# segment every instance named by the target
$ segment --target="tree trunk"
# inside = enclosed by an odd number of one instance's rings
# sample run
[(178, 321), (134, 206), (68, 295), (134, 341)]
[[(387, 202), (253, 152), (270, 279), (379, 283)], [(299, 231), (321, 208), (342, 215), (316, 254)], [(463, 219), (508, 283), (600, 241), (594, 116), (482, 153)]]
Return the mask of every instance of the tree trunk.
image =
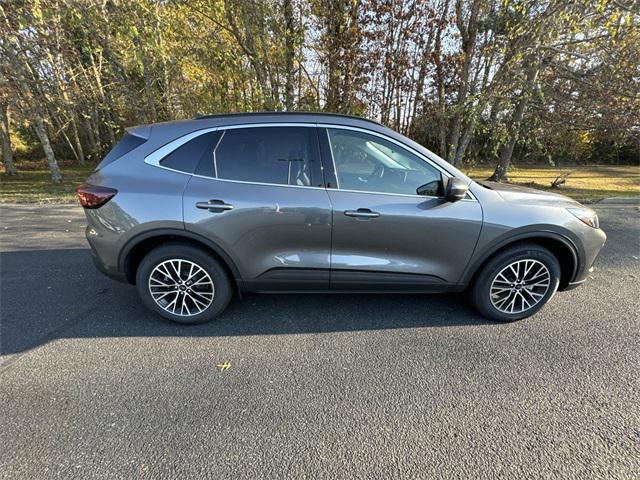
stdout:
[(494, 99), (490, 108), (489, 119), (489, 123), (488, 121), (489, 128), (484, 141), (480, 150), (483, 156), (482, 160), (487, 160), (490, 158), (488, 152), (492, 143), (494, 139), (495, 126), (496, 126), (499, 109), (499, 99)]
[(340, 21), (344, 13), (341, 8), (341, 2), (327, 2), (328, 8), (325, 17), (325, 33), (327, 45), (326, 47), (327, 71), (327, 85), (325, 105), (325, 110), (331, 112), (336, 112), (340, 111), (340, 107), (339, 102), (341, 86), (340, 82), (341, 76), (339, 69), (339, 51), (336, 46), (339, 40), (341, 34)]
[[(231, 34), (235, 37), (236, 42), (247, 58), (255, 73), (255, 77), (261, 91), (261, 98), (260, 102), (263, 109), (270, 111), (275, 109), (276, 98), (273, 98), (273, 85), (269, 86), (268, 77), (268, 73), (263, 60), (259, 57), (253, 30), (245, 25), (244, 31), (244, 36), (239, 26), (237, 20), (243, 20), (237, 9), (229, 0), (225, 0), (224, 3), (226, 18), (229, 24)], [(252, 98), (254, 96), (252, 91)]]
[(40, 114), (36, 112), (34, 120), (34, 127), (42, 145), (51, 175), (53, 183), (60, 183), (62, 179), (62, 176), (49, 140), (43, 120)]
[[(439, 155), (443, 158), (447, 158), (447, 144), (446, 140), (447, 134), (447, 119), (445, 99), (445, 87), (444, 85), (446, 73), (442, 63), (441, 49), (442, 45), (442, 34), (444, 30), (444, 22), (440, 22), (435, 39), (433, 59), (436, 67), (435, 74), (435, 82), (437, 94), (438, 130), (438, 137)], [(423, 112), (425, 111), (426, 97), (423, 100)], [(448, 8), (448, 1), (446, 5)]]
[[(408, 129), (409, 133), (414, 131), (414, 124), (418, 111), (418, 106), (423, 104), (424, 100), (424, 87), (427, 76), (429, 66), (432, 61), (433, 54), (432, 47), (434, 38), (436, 34), (433, 29), (429, 29), (426, 45), (423, 48), (420, 59), (420, 66), (418, 71), (417, 82), (415, 89), (415, 95), (413, 103), (413, 107), (410, 116)], [(445, 16), (449, 8), (449, 0), (447, 0), (442, 8), (442, 19)]]
[(82, 142), (81, 142), (78, 128), (77, 123), (75, 117), (71, 121), (72, 130), (74, 143), (75, 143), (75, 147), (78, 158), (79, 164), (85, 166), (85, 159), (84, 150), (82, 146)]
[(60, 129), (63, 133), (80, 165), (85, 165), (85, 159), (83, 150), (76, 121), (76, 112), (69, 94), (67, 84), (62, 78), (69, 74), (64, 58), (60, 51), (55, 52), (55, 57), (52, 52), (47, 51), (48, 58), (54, 68), (52, 70), (58, 90), (62, 97), (65, 112), (72, 131), (73, 144), (68, 138), (64, 130), (65, 119), (61, 119), (60, 124)]
[(458, 155), (459, 145), (466, 106), (469, 90), (471, 66), (476, 45), (478, 25), (478, 20), (481, 2), (479, 0), (475, 0), (470, 7), (470, 16), (468, 21), (468, 25), (464, 25), (462, 18), (462, 0), (456, 1), (456, 15), (462, 41), (462, 46), (463, 60), (460, 75), (460, 84), (458, 90), (456, 105), (454, 109), (454, 115), (452, 129), (449, 140), (447, 160), (455, 166)]
[(62, 135), (65, 140), (66, 141), (68, 146), (76, 160), (80, 161), (80, 158), (73, 143), (67, 134), (64, 130), (65, 129), (60, 129), (59, 131), (59, 135)]
[(453, 165), (457, 167), (461, 164), (473, 134), (475, 126), (475, 115), (473, 115), (468, 121), (465, 127), (458, 145), (453, 161)]
[(161, 10), (162, 2), (155, 2), (155, 26), (154, 24), (155, 30), (156, 41), (160, 52), (158, 60), (161, 68), (162, 83), (161, 88), (162, 92), (163, 108), (164, 112), (163, 119), (173, 119), (174, 117), (173, 107), (171, 99), (170, 81), (165, 50), (165, 44), (163, 34)]
[(2, 146), (3, 160), (5, 167), (5, 173), (8, 175), (12, 175), (16, 173), (16, 169), (13, 161), (13, 157), (10, 140), (8, 105), (5, 102), (0, 105), (0, 134), (2, 137)]
[(293, 108), (294, 98), (294, 69), (295, 47), (294, 37), (295, 33), (294, 16), (292, 1), (290, 0), (284, 0), (285, 34), (285, 109), (290, 112)]
[(140, 50), (139, 52), (143, 69), (143, 77), (146, 100), (151, 122), (157, 122), (157, 112), (154, 95), (153, 82), (151, 71), (151, 67), (145, 46), (141, 43), (139, 37), (135, 37), (134, 42)]
[(99, 127), (100, 123), (100, 116), (97, 110), (94, 108), (91, 113), (90, 124), (93, 132), (93, 136), (96, 142), (96, 152), (99, 156), (103, 154), (103, 146), (102, 135)]
[(95, 137), (92, 124), (89, 118), (85, 118), (83, 121), (83, 128), (86, 135), (87, 140), (89, 144), (89, 157), (91, 158), (98, 153), (98, 148), (97, 141)]
[(511, 160), (515, 144), (518, 138), (520, 127), (524, 113), (526, 109), (532, 88), (538, 75), (540, 69), (539, 65), (534, 64), (530, 66), (527, 72), (527, 78), (514, 112), (511, 123), (508, 130), (508, 141), (503, 147), (501, 151), (498, 163), (493, 174), (488, 180), (498, 182), (508, 180), (507, 173)]

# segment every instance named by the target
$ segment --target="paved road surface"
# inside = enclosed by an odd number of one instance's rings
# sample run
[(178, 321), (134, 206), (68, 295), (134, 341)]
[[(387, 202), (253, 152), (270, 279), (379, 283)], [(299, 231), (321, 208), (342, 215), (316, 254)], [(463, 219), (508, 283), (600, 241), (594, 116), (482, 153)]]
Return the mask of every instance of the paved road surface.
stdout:
[[(218, 322), (196, 327), (176, 326), (155, 317), (138, 304), (134, 288), (105, 279), (91, 265), (82, 236), (83, 215), (78, 207), (0, 207), (1, 263), (0, 478), (284, 478), (543, 478), (638, 478), (640, 467), (640, 211), (637, 206), (614, 204), (598, 208), (609, 239), (588, 286), (559, 295), (533, 319), (509, 325), (488, 323), (477, 316), (459, 296), (393, 296), (253, 295), (234, 302)], [(215, 366), (227, 361), (232, 367), (222, 372)]]

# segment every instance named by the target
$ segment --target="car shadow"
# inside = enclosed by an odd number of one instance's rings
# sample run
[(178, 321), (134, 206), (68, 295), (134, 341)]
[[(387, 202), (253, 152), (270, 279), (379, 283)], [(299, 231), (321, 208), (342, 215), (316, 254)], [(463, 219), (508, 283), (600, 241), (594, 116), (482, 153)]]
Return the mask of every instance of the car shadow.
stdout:
[(26, 250), (0, 253), (1, 294), (0, 317), (0, 351), (4, 356), (18, 353), (58, 339), (77, 338), (178, 336), (207, 337), (296, 334), (434, 327), (457, 327), (490, 323), (473, 311), (462, 294), (423, 295), (321, 294), (265, 295), (247, 294), (241, 299), (235, 298), (218, 320), (202, 325), (180, 325), (167, 321), (148, 311), (139, 301), (135, 287), (111, 280), (98, 272), (92, 264), (88, 249), (65, 249), (61, 250)]

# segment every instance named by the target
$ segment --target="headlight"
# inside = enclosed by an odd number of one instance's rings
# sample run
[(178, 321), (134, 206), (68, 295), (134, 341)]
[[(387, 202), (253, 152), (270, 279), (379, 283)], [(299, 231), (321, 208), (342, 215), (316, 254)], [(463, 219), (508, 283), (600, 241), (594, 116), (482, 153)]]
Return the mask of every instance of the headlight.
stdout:
[(594, 228), (599, 228), (599, 220), (596, 212), (588, 208), (567, 208), (568, 211), (584, 223)]

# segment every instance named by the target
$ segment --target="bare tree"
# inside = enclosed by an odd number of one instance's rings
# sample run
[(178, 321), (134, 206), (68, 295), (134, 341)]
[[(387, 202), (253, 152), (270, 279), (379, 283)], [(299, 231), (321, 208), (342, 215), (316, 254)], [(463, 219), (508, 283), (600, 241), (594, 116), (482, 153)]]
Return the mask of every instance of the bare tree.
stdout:
[(8, 103), (4, 100), (0, 102), (0, 133), (2, 137), (2, 145), (3, 161), (5, 168), (5, 174), (12, 175), (16, 173), (16, 169), (14, 164), (10, 138), (9, 114), (8, 109)]

